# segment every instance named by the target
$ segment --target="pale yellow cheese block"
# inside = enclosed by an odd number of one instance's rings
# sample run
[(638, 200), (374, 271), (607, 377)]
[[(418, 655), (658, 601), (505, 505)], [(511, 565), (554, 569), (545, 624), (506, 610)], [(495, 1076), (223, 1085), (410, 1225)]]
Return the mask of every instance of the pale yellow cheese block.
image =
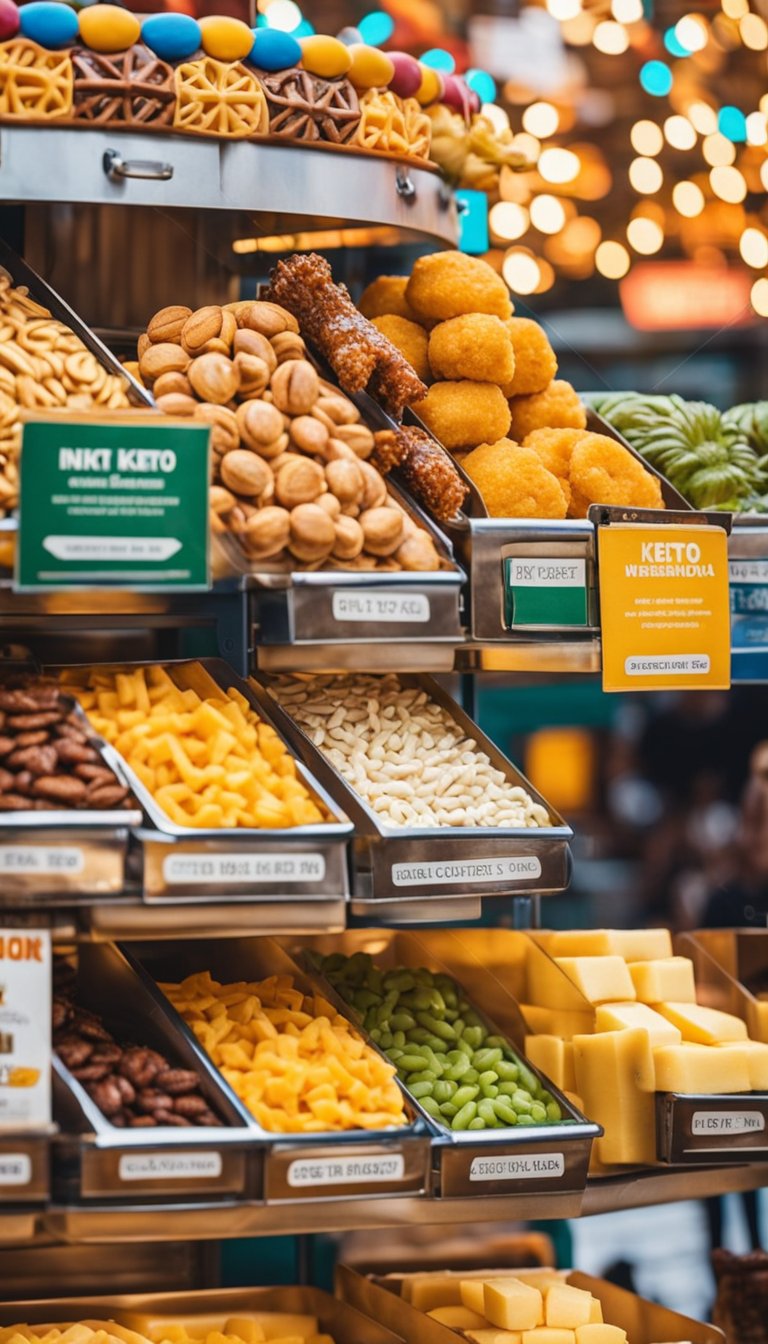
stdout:
[(530, 1033), (560, 1036), (563, 1040), (572, 1040), (575, 1035), (584, 1034), (592, 1031), (594, 1026), (594, 1012), (590, 1008), (582, 1011), (552, 1009), (535, 1005), (521, 1004), (521, 1011)]
[(575, 1344), (575, 1334), (573, 1330), (564, 1328), (556, 1328), (544, 1326), (522, 1333), (522, 1344)]
[(181, 1313), (170, 1321), (167, 1315), (131, 1314), (131, 1324), (150, 1339), (163, 1340), (174, 1337), (173, 1330), (181, 1327), (192, 1340), (204, 1340), (210, 1332), (221, 1332), (225, 1334), (235, 1334), (249, 1344), (264, 1340), (270, 1341), (291, 1338), (305, 1340), (319, 1333), (319, 1324), (316, 1316), (306, 1313), (293, 1313), (256, 1310), (252, 1312), (239, 1312), (237, 1316), (224, 1320), (221, 1313), (202, 1313), (198, 1315)]
[(461, 1280), (455, 1275), (426, 1274), (409, 1276), (402, 1282), (402, 1296), (418, 1310), (428, 1312), (436, 1307), (462, 1305), (461, 1290)]
[(484, 1280), (479, 1278), (461, 1279), (460, 1286), (461, 1300), (464, 1307), (484, 1316)]
[(742, 1019), (730, 1014), (696, 1004), (666, 1001), (657, 1003), (658, 1011), (679, 1030), (684, 1041), (706, 1045), (714, 1045), (747, 1039), (747, 1028)]
[(681, 1045), (661, 1047), (653, 1051), (656, 1077), (656, 1086), (659, 1092), (675, 1092), (685, 1094), (722, 1094), (751, 1090), (748, 1054), (741, 1043), (730, 1043), (717, 1048), (684, 1041)]
[(645, 929), (629, 930), (601, 929), (588, 930), (555, 931), (544, 936), (546, 949), (552, 957), (571, 956), (595, 956), (618, 955), (628, 962), (664, 958), (673, 956), (671, 935), (668, 929)]
[(542, 1294), (538, 1289), (528, 1285), (513, 1277), (486, 1280), (484, 1295), (484, 1314), (488, 1321), (504, 1329), (519, 1331), (531, 1330), (544, 1322), (544, 1306)]
[(768, 1001), (759, 1000), (747, 1000), (747, 1016), (750, 1038), (756, 1041), (768, 1043)]
[(428, 1316), (451, 1329), (459, 1331), (483, 1328), (487, 1323), (484, 1313), (473, 1310), (463, 1305), (452, 1305), (434, 1308), (428, 1312)]
[(627, 1338), (626, 1332), (620, 1327), (599, 1323), (595, 1323), (576, 1328), (576, 1344), (626, 1344)]
[(464, 1336), (474, 1344), (522, 1344), (523, 1333), (499, 1329), (494, 1327), (473, 1331), (466, 1331)]
[(545, 1300), (545, 1325), (573, 1330), (580, 1326), (590, 1322), (592, 1294), (568, 1284), (550, 1287)]
[[(738, 1042), (738, 1048), (746, 1052), (746, 1057), (750, 1080), (751, 1088), (756, 1091), (768, 1091), (768, 1044), (751, 1040)], [(727, 1048), (718, 1045), (718, 1049)]]
[(564, 1040), (561, 1036), (542, 1034), (525, 1036), (524, 1053), (531, 1064), (538, 1069), (558, 1088), (563, 1091), (575, 1091), (575, 1078), (572, 1041)]
[(580, 990), (559, 964), (548, 956), (538, 947), (534, 945), (529, 948), (527, 967), (527, 997), (537, 1004), (547, 1008), (578, 1011), (585, 1007)]
[(595, 1032), (623, 1030), (630, 1028), (642, 1028), (648, 1032), (652, 1047), (679, 1043), (682, 1038), (680, 1030), (658, 1012), (644, 1003), (631, 1002), (601, 1005), (597, 1007), (595, 1015)]
[(636, 998), (634, 986), (626, 963), (622, 957), (612, 956), (592, 956), (558, 957), (555, 963), (568, 975), (590, 1004), (597, 1004), (607, 1002), (630, 1001)]
[(609, 1032), (574, 1038), (574, 1060), (579, 1095), (583, 1098), (586, 1116), (603, 1126), (605, 1134), (592, 1145), (596, 1160), (606, 1165), (635, 1163), (646, 1164), (656, 1160), (655, 1123), (655, 1083), (654, 1060), (647, 1032), (641, 1029), (630, 1029), (620, 1032)]
[(646, 1004), (655, 1005), (666, 1001), (695, 1003), (696, 999), (694, 968), (693, 963), (689, 958), (680, 957), (634, 962), (628, 967), (637, 1000)]
[(599, 1324), (603, 1323), (603, 1314), (601, 1301), (597, 1298), (593, 1296), (591, 1300), (591, 1308), (589, 1324)]

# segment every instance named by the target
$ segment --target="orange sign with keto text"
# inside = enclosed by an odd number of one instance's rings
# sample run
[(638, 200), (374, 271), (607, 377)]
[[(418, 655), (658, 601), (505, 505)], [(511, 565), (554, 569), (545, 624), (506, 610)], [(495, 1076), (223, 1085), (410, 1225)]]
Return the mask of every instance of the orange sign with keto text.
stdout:
[(602, 642), (603, 689), (607, 691), (722, 689), (730, 687), (730, 624), (726, 530), (716, 526), (637, 525), (621, 523), (598, 527), (598, 565)]

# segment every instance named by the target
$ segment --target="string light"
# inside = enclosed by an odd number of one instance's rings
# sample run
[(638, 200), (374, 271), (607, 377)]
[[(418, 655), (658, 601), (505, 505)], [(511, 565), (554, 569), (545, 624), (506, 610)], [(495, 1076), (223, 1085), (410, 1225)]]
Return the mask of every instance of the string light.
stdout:
[(749, 7), (748, 0), (721, 0), (723, 13), (729, 18), (734, 20), (738, 20), (749, 12)]
[(689, 119), (681, 115), (674, 115), (667, 118), (664, 123), (664, 135), (671, 146), (676, 149), (683, 151), (692, 149), (695, 145), (697, 138), (695, 129)]
[(565, 211), (561, 201), (552, 195), (545, 194), (532, 198), (530, 206), (530, 219), (535, 228), (540, 232), (547, 234), (556, 234), (562, 229), (566, 221)]
[(569, 150), (561, 148), (549, 148), (542, 151), (538, 164), (539, 175), (547, 181), (554, 184), (563, 184), (573, 180), (579, 174), (580, 162), (576, 154)]
[(710, 184), (714, 193), (722, 200), (730, 204), (737, 204), (744, 200), (747, 193), (747, 186), (744, 177), (737, 168), (729, 166), (720, 166), (712, 169), (709, 175)]
[(629, 168), (629, 176), (630, 182), (635, 191), (644, 194), (653, 194), (659, 190), (663, 182), (663, 173), (661, 167), (655, 159), (640, 157), (633, 160)]
[(522, 123), (525, 131), (536, 137), (546, 138), (552, 135), (557, 131), (559, 124), (559, 115), (557, 109), (548, 102), (539, 101), (533, 103), (525, 109), (522, 118)]
[(762, 17), (753, 13), (747, 13), (739, 20), (739, 30), (742, 41), (746, 47), (752, 50), (761, 51), (768, 48), (768, 26)]
[(673, 204), (678, 213), (685, 218), (695, 218), (703, 211), (705, 204), (705, 197), (699, 186), (691, 181), (684, 180), (675, 184), (672, 195)]
[(567, 252), (577, 256), (594, 252), (601, 240), (601, 230), (597, 220), (588, 216), (580, 216), (569, 221), (562, 233), (561, 240)]
[(302, 14), (295, 0), (272, 0), (266, 13), (266, 26), (275, 30), (291, 33), (302, 23)]
[(711, 167), (729, 166), (735, 161), (736, 151), (734, 144), (719, 133), (706, 136), (703, 142), (702, 147), (703, 157)]
[(675, 36), (681, 47), (690, 54), (703, 50), (707, 44), (708, 36), (708, 29), (706, 23), (699, 15), (689, 14), (682, 17), (675, 25), (674, 30)]
[(704, 102), (696, 101), (687, 106), (686, 114), (697, 132), (701, 135), (711, 135), (717, 131), (717, 115), (714, 109)]
[(592, 39), (595, 48), (602, 53), (608, 55), (619, 55), (624, 53), (629, 45), (629, 37), (625, 27), (621, 23), (611, 20), (606, 20), (597, 24)]
[(581, 12), (582, 6), (581, 0), (547, 0), (547, 8), (550, 14), (557, 20), (562, 21), (573, 19), (577, 17)]
[(684, 58), (690, 55), (689, 50), (681, 44), (677, 37), (674, 26), (667, 29), (664, 35), (664, 45), (669, 53), (678, 58)]
[(528, 211), (521, 205), (514, 203), (501, 201), (494, 205), (489, 212), (489, 225), (492, 233), (500, 239), (510, 241), (515, 240), (523, 236), (529, 227), (529, 218)]
[(768, 143), (768, 121), (763, 113), (758, 110), (749, 114), (746, 119), (746, 137), (748, 144), (756, 146), (763, 145)]
[(764, 277), (756, 281), (752, 287), (750, 297), (752, 305), (758, 315), (763, 316), (768, 316), (768, 278)]
[(761, 166), (760, 171), (760, 177), (762, 185), (767, 192), (768, 190), (768, 159), (766, 159)]
[(449, 74), (453, 73), (456, 68), (456, 64), (455, 59), (451, 53), (444, 49), (440, 48), (432, 48), (422, 54), (419, 58), (422, 63), (442, 73)]
[(747, 227), (742, 234), (739, 243), (739, 249), (741, 256), (745, 263), (754, 269), (762, 270), (768, 267), (768, 237), (759, 229), (752, 227)]
[(645, 63), (640, 70), (640, 83), (644, 90), (651, 95), (662, 97), (668, 95), (671, 89), (673, 81), (671, 69), (666, 63), (658, 60), (652, 60)]
[(600, 274), (607, 278), (616, 280), (622, 278), (628, 271), (630, 267), (630, 256), (627, 250), (621, 243), (610, 239), (600, 243), (595, 254), (595, 265)]
[(746, 117), (740, 109), (734, 106), (722, 106), (718, 114), (718, 129), (720, 133), (733, 142), (744, 142), (747, 137)]
[(614, 18), (619, 22), (629, 24), (638, 22), (642, 19), (644, 14), (642, 0), (612, 0), (611, 9)]
[(523, 295), (531, 294), (535, 292), (541, 280), (541, 270), (536, 258), (529, 253), (521, 250), (511, 250), (505, 257), (502, 267), (502, 275), (509, 288), (514, 292)]
[(377, 10), (365, 15), (356, 26), (364, 42), (374, 46), (381, 45), (391, 37), (394, 31), (395, 23), (391, 15), (381, 10)]
[(664, 239), (663, 229), (656, 221), (642, 216), (631, 219), (627, 227), (627, 239), (634, 250), (643, 255), (652, 255), (662, 247)]
[(661, 129), (655, 122), (646, 119), (636, 122), (633, 126), (630, 133), (630, 139), (632, 147), (639, 155), (652, 156), (659, 154), (664, 147), (664, 139)]

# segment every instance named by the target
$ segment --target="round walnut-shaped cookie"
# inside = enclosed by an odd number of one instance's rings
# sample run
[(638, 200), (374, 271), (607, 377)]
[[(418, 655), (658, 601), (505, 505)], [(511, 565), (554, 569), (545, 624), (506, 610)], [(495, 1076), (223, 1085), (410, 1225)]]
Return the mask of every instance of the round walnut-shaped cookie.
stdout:
[(264, 335), (270, 340), (284, 332), (299, 334), (299, 325), (293, 315), (279, 305), (268, 301), (255, 301), (239, 306), (236, 314), (237, 328), (254, 330)]
[(237, 495), (250, 499), (261, 499), (273, 483), (272, 471), (266, 462), (257, 454), (245, 449), (238, 449), (225, 455), (221, 460), (220, 473), (223, 484)]
[(288, 415), (297, 416), (309, 413), (317, 400), (320, 392), (319, 379), (316, 370), (307, 360), (288, 360), (278, 366), (271, 377), (270, 386), (275, 406)]
[(290, 509), (302, 504), (313, 503), (327, 488), (323, 467), (309, 457), (301, 457), (287, 462), (277, 471), (275, 485), (276, 496), (279, 503)]
[(330, 555), (336, 538), (334, 523), (330, 516), (316, 503), (301, 504), (291, 512), (289, 549), (295, 557), (308, 563), (320, 563)]
[(237, 408), (236, 417), (240, 435), (245, 445), (262, 456), (271, 459), (277, 458), (287, 448), (288, 436), (285, 431), (283, 416), (275, 406), (263, 400), (257, 399), (241, 403)]
[[(240, 373), (232, 360), (219, 352), (209, 352), (194, 359), (188, 366), (187, 375), (195, 392), (202, 401), (225, 405), (233, 399), (239, 389)], [(147, 357), (152, 353), (148, 350)]]
[(193, 358), (208, 352), (214, 352), (229, 355), (237, 328), (234, 315), (219, 306), (211, 305), (199, 309), (189, 315), (181, 330), (180, 342)]

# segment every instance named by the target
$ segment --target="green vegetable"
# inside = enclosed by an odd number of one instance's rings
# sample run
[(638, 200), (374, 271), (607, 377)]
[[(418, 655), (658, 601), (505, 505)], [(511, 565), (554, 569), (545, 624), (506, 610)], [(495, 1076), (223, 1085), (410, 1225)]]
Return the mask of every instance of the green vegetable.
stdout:
[(723, 424), (729, 428), (733, 428), (741, 434), (759, 456), (768, 454), (768, 401), (742, 404), (732, 408), (723, 415)]

